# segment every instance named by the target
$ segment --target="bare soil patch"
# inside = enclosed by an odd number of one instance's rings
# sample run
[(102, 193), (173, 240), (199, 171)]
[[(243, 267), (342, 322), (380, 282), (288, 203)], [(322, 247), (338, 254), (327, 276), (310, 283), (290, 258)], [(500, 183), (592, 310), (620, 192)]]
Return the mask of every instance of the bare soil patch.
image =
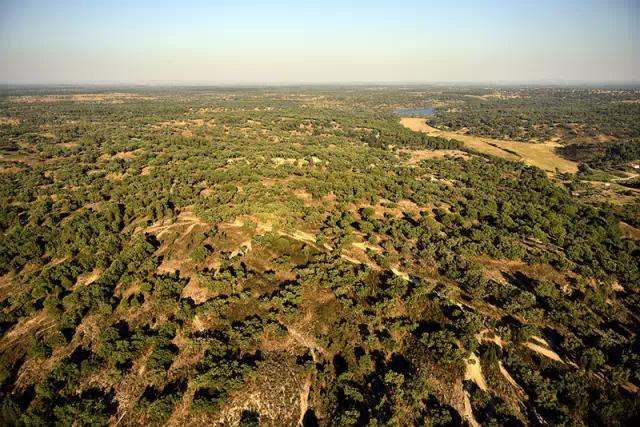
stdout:
[(469, 358), (466, 364), (465, 373), (465, 380), (470, 380), (474, 382), (480, 389), (486, 391), (488, 387), (482, 374), (482, 371), (480, 361), (476, 355), (472, 353)]
[(547, 343), (542, 338), (536, 337), (531, 337), (535, 342), (528, 342), (524, 345), (531, 350), (548, 358), (556, 361), (562, 363), (564, 363), (560, 356), (555, 352), (549, 348)]
[[(193, 274), (195, 270), (196, 263), (191, 256), (192, 251), (201, 243), (202, 235), (201, 233), (210, 228), (209, 224), (201, 219), (193, 213), (190, 207), (187, 207), (175, 218), (168, 219), (141, 230), (147, 233), (153, 234), (160, 240), (161, 244), (160, 248), (156, 251), (156, 255), (164, 256), (162, 262), (158, 268), (158, 271), (164, 273), (172, 273), (180, 270), (181, 275), (189, 277), (194, 280)], [(189, 282), (192, 287), (198, 284)]]
[(636, 240), (640, 240), (640, 229), (632, 226), (624, 222), (620, 222), (620, 228), (623, 235), (623, 236)]
[(215, 295), (208, 289), (200, 285), (200, 281), (196, 274), (189, 279), (188, 285), (183, 288), (181, 297), (186, 298), (191, 298), (195, 303), (200, 304), (205, 302)]
[(76, 286), (84, 286), (88, 285), (92, 283), (98, 279), (102, 273), (102, 269), (95, 269), (92, 271), (87, 273), (81, 274), (81, 275), (77, 277)]

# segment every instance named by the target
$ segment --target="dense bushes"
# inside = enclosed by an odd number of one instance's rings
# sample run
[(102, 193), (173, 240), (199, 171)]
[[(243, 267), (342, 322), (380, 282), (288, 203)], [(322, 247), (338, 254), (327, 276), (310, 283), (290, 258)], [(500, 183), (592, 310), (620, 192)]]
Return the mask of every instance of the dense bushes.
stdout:
[[(0, 174), (0, 304), (2, 421), (8, 424), (144, 424), (183, 423), (190, 414), (209, 421), (250, 393), (271, 405), (283, 389), (289, 411), (309, 380), (309, 418), (323, 425), (457, 425), (463, 423), (458, 396), (469, 355), (475, 353), (499, 375), (501, 362), (526, 392), (528, 399), (492, 383), (488, 392), (467, 387), (476, 419), (484, 424), (522, 424), (542, 417), (547, 423), (626, 422), (637, 413), (637, 405), (620, 388), (639, 384), (638, 367), (638, 242), (621, 236), (618, 218), (637, 224), (633, 206), (595, 208), (582, 204), (538, 169), (469, 152), (468, 158), (445, 158), (406, 163), (407, 150), (462, 149), (461, 143), (409, 131), (387, 113), (389, 105), (418, 101), (405, 90), (353, 91), (311, 89), (302, 96), (285, 88), (270, 90), (157, 92), (158, 100), (137, 100), (122, 104), (57, 102), (27, 106), (2, 100), (9, 113), (21, 117), (20, 128), (1, 128), (1, 136), (18, 141), (18, 151), (4, 151), (20, 165)], [(535, 337), (544, 338), (566, 363), (545, 361), (524, 348)], [(616, 142), (605, 155), (616, 161), (633, 157), (634, 148)], [(237, 411), (244, 423), (261, 422), (264, 415), (248, 404)], [(481, 128), (502, 134), (494, 104)], [(480, 335), (489, 331), (500, 337), (502, 347), (487, 351)], [(446, 103), (477, 92), (444, 92), (427, 95)], [(565, 111), (555, 107), (530, 119), (542, 120)], [(55, 138), (40, 136), (43, 125), (49, 125)], [(276, 359), (281, 367), (275, 374), (268, 366)], [(506, 117), (522, 109), (516, 101)], [(535, 135), (546, 136), (546, 124)]]

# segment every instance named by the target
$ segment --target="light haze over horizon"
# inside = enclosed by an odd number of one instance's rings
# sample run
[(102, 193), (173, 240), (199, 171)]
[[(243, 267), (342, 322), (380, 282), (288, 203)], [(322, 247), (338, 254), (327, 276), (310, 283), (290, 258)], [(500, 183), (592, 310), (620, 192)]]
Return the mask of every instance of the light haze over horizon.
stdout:
[(250, 84), (271, 83), (373, 83), (590, 81), (599, 82), (640, 82), (640, 1), (636, 0), (440, 1), (241, 1), (163, 1), (0, 0), (0, 84), (55, 84), (110, 83), (135, 84), (172, 83)]

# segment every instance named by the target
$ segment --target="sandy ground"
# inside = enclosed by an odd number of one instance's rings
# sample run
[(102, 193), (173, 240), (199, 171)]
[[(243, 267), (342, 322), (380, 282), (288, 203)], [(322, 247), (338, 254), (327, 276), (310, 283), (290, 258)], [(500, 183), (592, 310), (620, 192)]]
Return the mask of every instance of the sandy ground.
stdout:
[(460, 140), (468, 147), (484, 153), (511, 160), (521, 161), (528, 165), (536, 166), (550, 173), (555, 173), (556, 169), (563, 173), (577, 173), (577, 163), (564, 159), (555, 153), (555, 149), (561, 146), (558, 142), (549, 141), (544, 143), (529, 143), (480, 137), (454, 132), (440, 130), (427, 125), (424, 119), (403, 117), (400, 121), (402, 125), (416, 132), (423, 132), (433, 136), (439, 136), (447, 138)]
[(465, 380), (470, 380), (474, 382), (480, 389), (486, 391), (488, 387), (482, 374), (481, 366), (480, 361), (475, 354), (471, 354), (467, 362), (465, 372)]
[[(476, 355), (472, 353), (467, 361), (464, 376), (465, 381), (469, 380), (476, 384), (483, 391), (489, 390), (482, 374), (480, 361)], [(464, 395), (464, 411), (463, 415), (472, 427), (479, 427), (480, 425), (475, 418), (473, 414), (472, 407), (470, 399), (469, 392), (465, 390)]]
[(391, 270), (393, 273), (395, 275), (407, 281), (409, 281), (410, 277), (409, 277), (408, 273), (401, 271), (396, 267), (392, 267)]
[(538, 337), (531, 337), (535, 342), (526, 342), (525, 346), (535, 352), (544, 356), (548, 358), (559, 362), (564, 363), (558, 354), (549, 348), (547, 343), (542, 339)]
[(465, 392), (464, 395), (464, 404), (463, 417), (468, 423), (471, 427), (480, 427), (480, 425), (477, 421), (473, 415), (473, 413), (471, 403), (469, 396), (467, 392)]

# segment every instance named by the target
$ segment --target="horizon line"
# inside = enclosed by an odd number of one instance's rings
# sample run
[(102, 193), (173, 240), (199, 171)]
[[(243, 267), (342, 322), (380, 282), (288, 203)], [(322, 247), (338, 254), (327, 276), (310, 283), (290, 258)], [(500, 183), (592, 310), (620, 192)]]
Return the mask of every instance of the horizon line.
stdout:
[(404, 81), (262, 81), (218, 81), (196, 80), (180, 80), (134, 81), (130, 82), (116, 81), (87, 81), (65, 82), (9, 82), (0, 84), (0, 87), (8, 88), (25, 87), (85, 87), (89, 86), (100, 87), (203, 87), (279, 87), (302, 86), (438, 86), (446, 85), (457, 86), (476, 86), (480, 85), (493, 86), (505, 86), (509, 85), (520, 86), (586, 86), (611, 85), (640, 86), (640, 80), (590, 80), (568, 79), (538, 79), (534, 80), (488, 80), (468, 81), (464, 80)]

